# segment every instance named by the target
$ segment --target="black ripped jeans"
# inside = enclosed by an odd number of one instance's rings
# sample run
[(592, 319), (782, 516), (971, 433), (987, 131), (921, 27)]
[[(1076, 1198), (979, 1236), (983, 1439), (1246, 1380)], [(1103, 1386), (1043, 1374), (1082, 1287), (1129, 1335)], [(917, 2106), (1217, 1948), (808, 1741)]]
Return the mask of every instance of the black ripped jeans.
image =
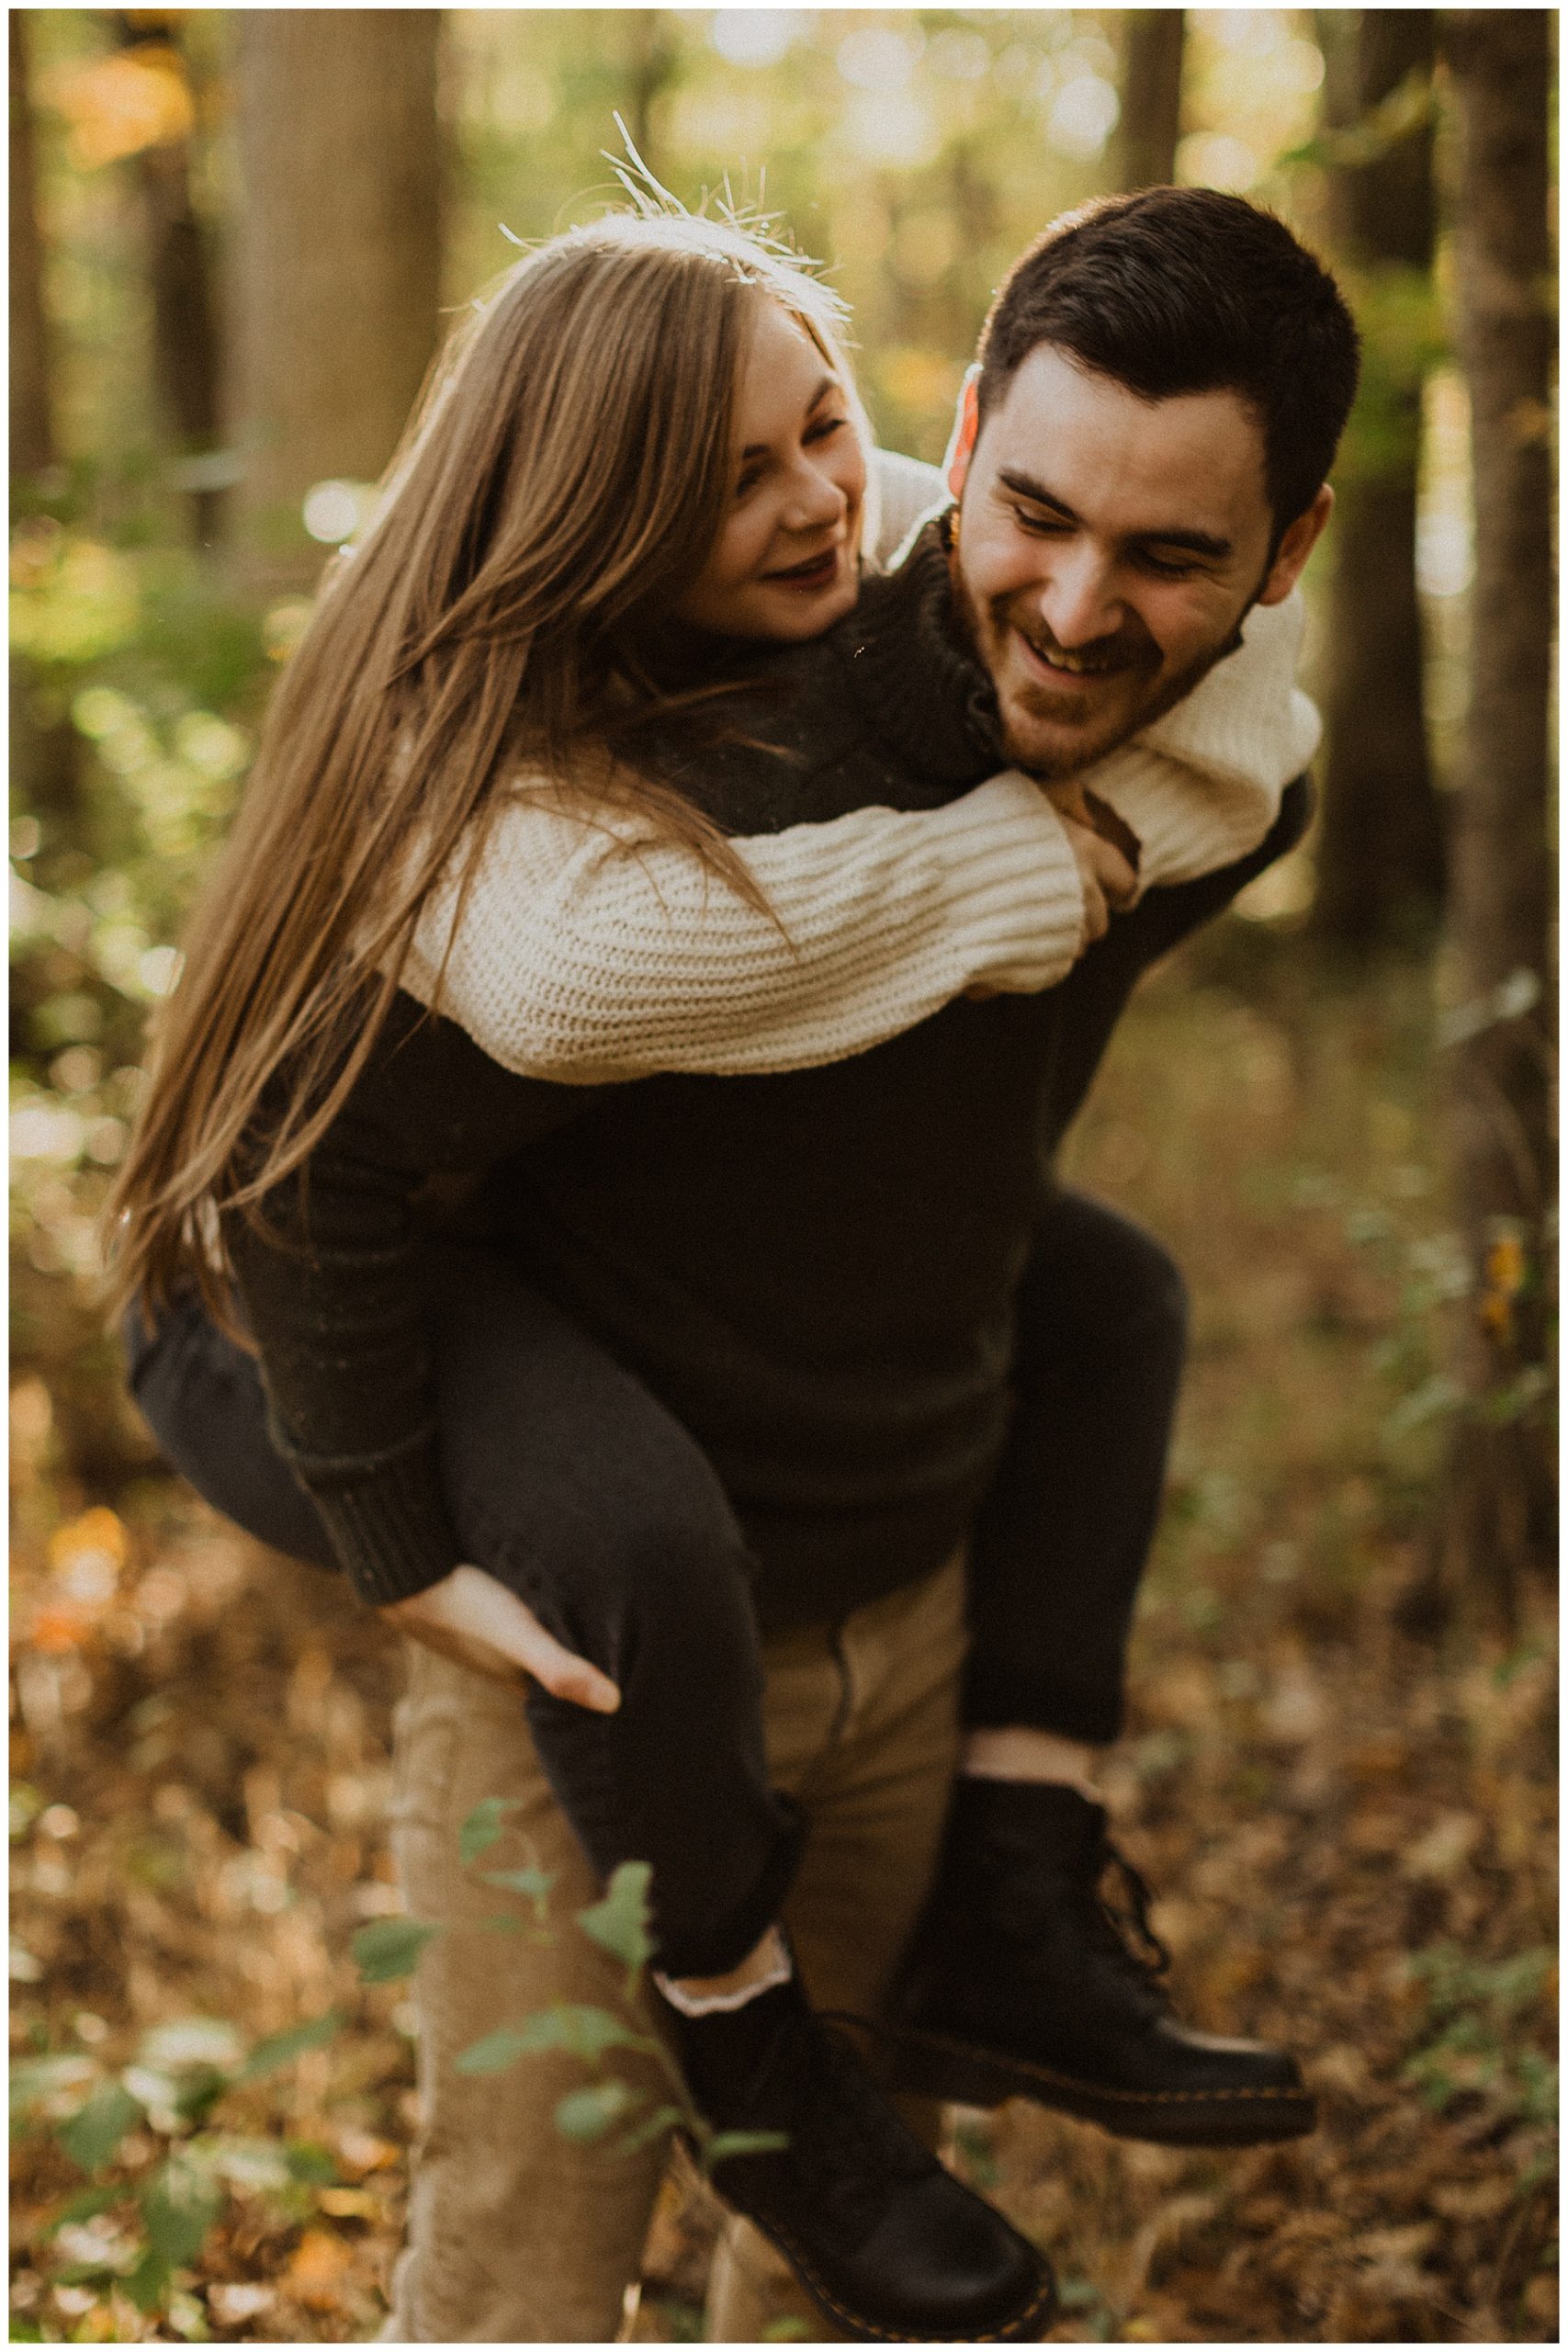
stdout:
[[(467, 1556), (517, 1593), (562, 1643), (589, 1657), (622, 1687), (620, 1712), (600, 1716), (529, 1685), (525, 1705), (542, 1763), (573, 1829), (602, 1875), (627, 1859), (650, 1860), (660, 1962), (671, 1974), (717, 1973), (737, 1964), (776, 1915), (797, 1859), (803, 1826), (766, 1780), (751, 1560), (729, 1502), (701, 1450), (645, 1387), (530, 1287), (500, 1251), (454, 1246), (438, 1281), (437, 1401), (449, 1510)], [(1120, 1730), (1129, 1621), (1157, 1514), (1183, 1349), (1185, 1313), (1180, 1276), (1159, 1245), (1102, 1204), (1059, 1191), (1041, 1227), (1020, 1291), (1010, 1437), (971, 1534), (968, 1581), (972, 1644), (964, 1702), (969, 1727), (1026, 1724), (1099, 1743)], [(132, 1392), (168, 1458), (209, 1501), (271, 1547), (328, 1567), (337, 1565), (315, 1507), (271, 1442), (258, 1366), (189, 1301), (151, 1332), (133, 1317), (127, 1330)]]

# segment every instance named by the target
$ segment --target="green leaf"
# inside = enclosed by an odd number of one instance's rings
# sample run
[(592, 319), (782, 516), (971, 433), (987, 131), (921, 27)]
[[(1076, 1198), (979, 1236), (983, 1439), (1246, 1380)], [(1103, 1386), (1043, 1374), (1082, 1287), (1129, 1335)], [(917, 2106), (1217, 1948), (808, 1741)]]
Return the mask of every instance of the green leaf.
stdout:
[(287, 2188), (292, 2177), (285, 2148), (275, 2138), (209, 2133), (195, 2145), (205, 2164), (232, 2188), (247, 2193), (276, 2193)]
[(199, 2121), (204, 2119), (220, 2096), (230, 2086), (231, 2075), (214, 2066), (201, 2066), (193, 2069), (178, 2079), (174, 2102), (175, 2112), (186, 2120)]
[(254, 2045), (234, 2079), (243, 2082), (256, 2080), (293, 2063), (298, 2057), (332, 2041), (343, 2023), (341, 2013), (333, 2008), (317, 2018), (265, 2038)]
[(589, 2063), (595, 2063), (606, 2049), (616, 2046), (648, 2048), (649, 2039), (615, 2014), (598, 2007), (561, 2003), (536, 2013), (525, 2020), (520, 2030), (528, 2037), (527, 2047), (537, 2051), (561, 2049)]
[(171, 2268), (195, 2260), (223, 2205), (222, 2193), (209, 2176), (179, 2156), (170, 2158), (141, 2190), (139, 2199), (152, 2252)]
[(167, 2315), (168, 2324), (176, 2336), (187, 2342), (204, 2343), (211, 2341), (211, 2334), (203, 2307), (196, 2295), (177, 2290), (170, 2296)]
[(55, 2137), (65, 2153), (84, 2172), (94, 2173), (111, 2161), (122, 2140), (141, 2120), (143, 2110), (141, 2105), (118, 2081), (102, 2084), (71, 2120), (58, 2128)]
[(459, 1857), (464, 1865), (470, 1864), (497, 1841), (503, 1832), (506, 1815), (518, 1808), (521, 1799), (491, 1797), (480, 1801), (465, 1818), (459, 1832)]
[(522, 2028), (500, 2028), (463, 2050), (454, 2062), (454, 2072), (464, 2075), (486, 2075), (502, 2071), (540, 2046)]
[(333, 2185), (339, 2179), (336, 2161), (329, 2150), (318, 2143), (299, 2141), (288, 2143), (285, 2154), (288, 2172), (293, 2180), (310, 2185)]
[(91, 2060), (79, 2053), (59, 2053), (20, 2062), (10, 2069), (9, 2101), (13, 2122), (59, 2093), (92, 2082), (97, 2070)]
[(121, 2290), (140, 2311), (149, 2314), (159, 2307), (168, 2288), (172, 2270), (171, 2264), (149, 2246), (132, 2270), (121, 2282)]
[(534, 1866), (514, 1870), (491, 1871), (480, 1874), (485, 1883), (540, 1902), (547, 1896), (555, 1882), (555, 1876)]
[(466, 2050), (455, 2063), (457, 2072), (480, 2075), (501, 2070), (524, 2055), (551, 2051), (566, 2052), (593, 2064), (608, 2048), (618, 2046), (647, 2049), (650, 2041), (608, 2010), (582, 2005), (558, 2004), (533, 2014), (517, 2026), (500, 2028)]
[(440, 1925), (406, 1918), (378, 1918), (358, 1931), (351, 1940), (351, 1952), (359, 1969), (362, 1981), (367, 1984), (388, 1983), (413, 1973), (425, 1944), (442, 1931)]
[(815, 2341), (816, 2335), (813, 2327), (801, 2317), (792, 2314), (785, 2314), (768, 2323), (763, 2329), (761, 2340), (764, 2342)]
[(731, 2158), (778, 2152), (789, 2144), (789, 2134), (773, 2132), (731, 2132), (716, 2133), (706, 2143), (702, 2152), (702, 2170), (710, 2174), (717, 2165)]
[(656, 1946), (649, 1930), (649, 1892), (652, 1866), (642, 1861), (620, 1864), (611, 1877), (605, 1896), (596, 1905), (577, 1913), (577, 1922), (585, 1934), (633, 1970), (652, 1958)]
[(567, 2138), (585, 2142), (602, 2137), (637, 2103), (637, 2096), (626, 2084), (615, 2080), (591, 2086), (568, 2094), (558, 2102), (553, 2115), (557, 2128)]
[(629, 2155), (636, 2153), (651, 2141), (667, 2132), (672, 2132), (687, 2121), (686, 2111), (671, 2103), (660, 2106), (629, 2131), (619, 2143), (621, 2154)]
[(88, 2188), (67, 2199), (34, 2233), (40, 2240), (49, 2238), (63, 2226), (93, 2218), (123, 2201), (130, 2193), (124, 2186), (110, 2185)]
[(156, 2071), (168, 2074), (204, 2071), (230, 2074), (240, 2063), (243, 2045), (237, 2029), (225, 2020), (197, 2017), (169, 2022), (153, 2028), (142, 2036), (137, 2050), (138, 2062)]

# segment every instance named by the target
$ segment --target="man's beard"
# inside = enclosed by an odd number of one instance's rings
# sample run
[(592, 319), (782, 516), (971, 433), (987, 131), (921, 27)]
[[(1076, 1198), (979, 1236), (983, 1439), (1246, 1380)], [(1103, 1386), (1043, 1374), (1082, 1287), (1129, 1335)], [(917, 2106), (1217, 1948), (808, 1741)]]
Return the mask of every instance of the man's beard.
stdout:
[[(1251, 607), (1250, 598), (1231, 634), (1169, 675), (1161, 676), (1161, 650), (1140, 623), (1074, 651), (1074, 656), (1099, 670), (1146, 673), (1146, 690), (1097, 727), (1089, 719), (1088, 695), (1074, 696), (1070, 690), (1027, 685), (1004, 698), (987, 651), (1017, 632), (1048, 659), (1058, 650), (1037, 620), (1025, 628), (1011, 616), (1012, 597), (998, 596), (983, 610), (964, 580), (955, 550), (949, 560), (956, 609), (972, 652), (987, 672), (997, 694), (1002, 747), (1013, 765), (1050, 780), (1064, 780), (1091, 766), (1151, 725), (1190, 694), (1214, 666), (1241, 645), (1241, 620)], [(1030, 716), (1055, 730), (1081, 729), (1077, 740), (1045, 753), (1027, 728)]]

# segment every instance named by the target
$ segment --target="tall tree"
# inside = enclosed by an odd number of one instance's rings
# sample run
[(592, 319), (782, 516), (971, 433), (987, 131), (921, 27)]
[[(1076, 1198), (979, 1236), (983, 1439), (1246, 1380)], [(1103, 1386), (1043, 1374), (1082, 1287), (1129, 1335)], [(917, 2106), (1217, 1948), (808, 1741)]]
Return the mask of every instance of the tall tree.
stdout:
[(38, 216), (36, 162), (30, 99), (26, 11), (8, 11), (8, 66), (10, 140), (9, 194), (10, 469), (14, 476), (34, 476), (52, 467), (56, 455), (51, 401), (51, 337), (44, 300), (42, 246)]
[(1475, 1279), (1459, 1323), (1457, 1369), (1466, 1403), (1456, 1429), (1448, 1529), (1451, 1566), (1508, 1601), (1523, 1572), (1544, 1564), (1553, 1517), (1551, 1452), (1531, 1397), (1545, 1378), (1547, 1223), (1552, 1196), (1547, 797), (1552, 633), (1551, 373), (1555, 337), (1548, 174), (1551, 12), (1474, 9), (1446, 16), (1443, 37), (1458, 112), (1456, 211), (1458, 339), (1471, 397), (1476, 538), (1469, 707), (1455, 837), (1448, 944), (1459, 1004), (1450, 1018), (1451, 1177)]
[(630, 9), (625, 18), (627, 42), (626, 84), (624, 115), (633, 145), (650, 170), (659, 172), (658, 143), (655, 114), (658, 102), (675, 77), (679, 62), (674, 28), (667, 20), (668, 11), (661, 9)]
[(1337, 472), (1339, 502), (1335, 522), (1323, 821), (1318, 851), (1314, 928), (1356, 951), (1419, 937), (1440, 902), (1444, 868), (1442, 821), (1430, 772), (1424, 712), (1422, 638), (1415, 560), (1423, 372), (1430, 354), (1434, 233), (1431, 91), (1436, 39), (1432, 11), (1384, 8), (1320, 13), (1336, 243), (1350, 268), (1366, 351), (1363, 388)]
[[(197, 545), (211, 545), (220, 534), (223, 494), (217, 480), (202, 478), (203, 460), (210, 476), (220, 472), (220, 352), (209, 232), (196, 209), (191, 189), (194, 108), (164, 137), (142, 148), (134, 158), (146, 225), (148, 271), (152, 300), (153, 359), (161, 406), (195, 484), (192, 490), (192, 523)], [(188, 87), (191, 75), (180, 32), (181, 11), (137, 11), (119, 15), (118, 28), (123, 46), (153, 61)]]
[(1124, 191), (1173, 182), (1179, 128), (1186, 11), (1179, 8), (1129, 9), (1123, 15), (1123, 55), (1120, 117), (1112, 160), (1115, 188)]
[(423, 380), (436, 340), (441, 254), (440, 143), (435, 88), (439, 11), (424, 9), (261, 9), (236, 10), (242, 198), (237, 225), (234, 414), (243, 473), (237, 502), (246, 551), (275, 580), (309, 578), (315, 562), (300, 522), (301, 499), (312, 484), (326, 480), (373, 481), (387, 464)]

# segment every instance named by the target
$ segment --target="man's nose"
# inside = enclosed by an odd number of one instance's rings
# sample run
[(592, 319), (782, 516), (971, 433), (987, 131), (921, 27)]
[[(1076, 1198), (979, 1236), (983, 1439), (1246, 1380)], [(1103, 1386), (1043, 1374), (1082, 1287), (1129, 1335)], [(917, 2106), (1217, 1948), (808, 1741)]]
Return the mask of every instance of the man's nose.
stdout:
[(793, 530), (807, 530), (836, 524), (849, 509), (846, 491), (822, 469), (803, 457), (795, 467), (784, 511), (784, 526)]
[(1039, 594), (1039, 611), (1056, 642), (1069, 651), (1116, 632), (1124, 616), (1115, 593), (1111, 570), (1101, 554), (1089, 545), (1052, 548)]

